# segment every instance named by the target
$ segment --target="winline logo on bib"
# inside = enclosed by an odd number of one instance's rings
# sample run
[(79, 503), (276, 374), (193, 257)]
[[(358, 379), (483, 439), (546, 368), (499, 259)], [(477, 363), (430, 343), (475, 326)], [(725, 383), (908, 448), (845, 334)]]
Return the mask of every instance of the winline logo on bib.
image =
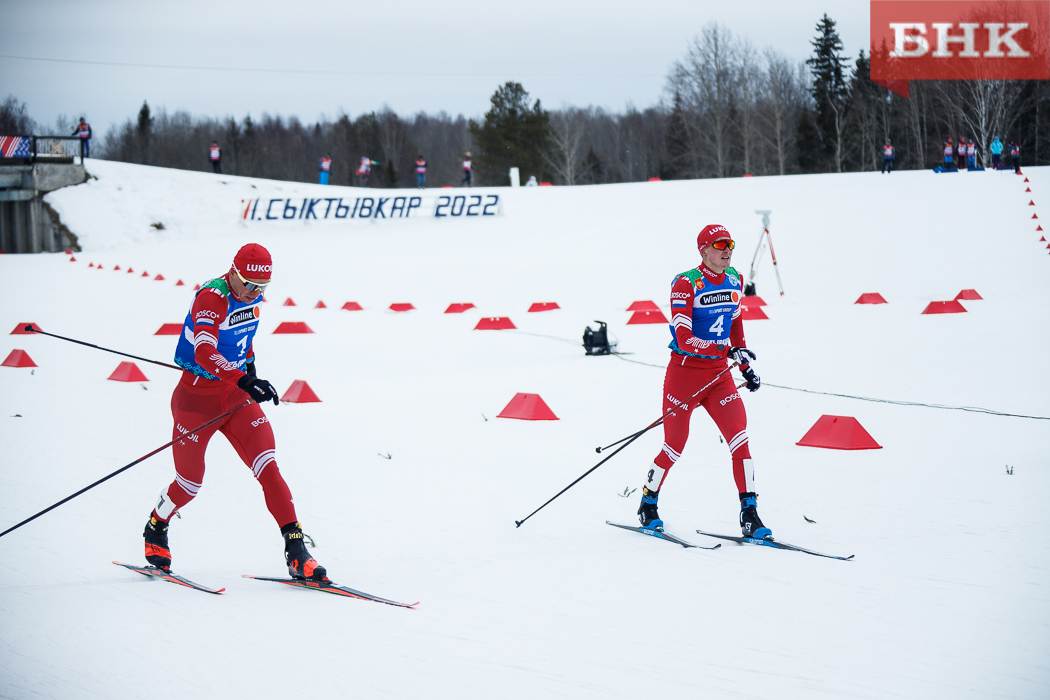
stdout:
[(909, 97), (908, 80), (1050, 80), (1050, 0), (969, 0), (955, 1), (933, 0), (872, 0), (870, 4), (871, 30), (871, 80), (905, 96)]

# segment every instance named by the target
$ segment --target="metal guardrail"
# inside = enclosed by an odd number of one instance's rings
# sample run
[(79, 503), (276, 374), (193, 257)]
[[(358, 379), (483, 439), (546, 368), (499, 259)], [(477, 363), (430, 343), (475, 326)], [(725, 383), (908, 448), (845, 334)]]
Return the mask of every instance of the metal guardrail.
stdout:
[(83, 165), (82, 143), (80, 138), (72, 136), (33, 135), (31, 139), (31, 162), (52, 163), (72, 163), (76, 157), (80, 157)]

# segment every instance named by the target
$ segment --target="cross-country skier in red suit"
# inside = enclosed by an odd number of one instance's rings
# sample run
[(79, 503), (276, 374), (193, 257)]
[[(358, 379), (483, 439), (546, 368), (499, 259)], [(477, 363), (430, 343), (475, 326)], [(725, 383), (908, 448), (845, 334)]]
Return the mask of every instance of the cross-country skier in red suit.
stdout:
[(764, 538), (773, 536), (771, 531), (763, 525), (757, 513), (757, 495), (754, 491), (752, 462), (749, 450), (744, 406), (730, 373), (726, 372), (702, 393), (692, 396), (727, 368), (729, 360), (739, 363), (748, 389), (754, 393), (760, 386), (760, 379), (748, 363), (757, 356), (746, 347), (739, 306), (742, 295), (740, 274), (730, 266), (734, 243), (728, 230), (722, 225), (708, 225), (698, 235), (698, 247), (703, 261), (699, 266), (675, 276), (671, 290), (671, 358), (665, 375), (663, 406), (665, 415), (674, 407), (675, 412), (664, 419), (664, 445), (648, 471), (638, 514), (643, 527), (663, 530), (657, 509), (659, 493), (669, 471), (681, 454), (688, 438), (690, 420), (696, 407), (703, 407), (715, 422), (727, 442), (732, 457), (733, 473), (741, 503), (740, 524), (744, 536)]
[(186, 317), (174, 360), (185, 370), (172, 396), (173, 439), (183, 435), (193, 428), (250, 399), (251, 403), (223, 420), (174, 444), (175, 479), (161, 494), (144, 531), (146, 561), (170, 572), (171, 558), (167, 537), (170, 518), (197, 495), (204, 479), (206, 447), (216, 431), (222, 432), (261, 485), (266, 503), (284, 538), (286, 561), (291, 577), (327, 581), (325, 568), (317, 564), (306, 548), (289, 489), (277, 466), (274, 434), (260, 404), (270, 400), (278, 404), (277, 393), (268, 381), (257, 378), (252, 340), (258, 327), (259, 303), (272, 274), (271, 256), (263, 246), (249, 243), (239, 250), (228, 273), (201, 286)]

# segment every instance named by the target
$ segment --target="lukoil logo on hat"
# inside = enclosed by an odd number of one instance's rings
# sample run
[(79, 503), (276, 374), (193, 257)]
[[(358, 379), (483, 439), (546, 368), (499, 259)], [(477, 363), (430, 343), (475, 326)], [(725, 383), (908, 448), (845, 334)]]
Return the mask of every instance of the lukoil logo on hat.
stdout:
[(240, 248), (235, 257), (233, 263), (234, 269), (243, 276), (250, 279), (270, 279), (272, 272), (272, 259), (266, 248), (256, 243), (249, 243)]

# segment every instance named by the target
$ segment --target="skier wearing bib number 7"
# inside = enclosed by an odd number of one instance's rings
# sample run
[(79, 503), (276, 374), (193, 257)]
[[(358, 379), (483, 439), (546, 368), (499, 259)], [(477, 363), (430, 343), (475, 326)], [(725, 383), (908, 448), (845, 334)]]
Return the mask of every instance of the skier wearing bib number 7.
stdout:
[(144, 531), (146, 560), (152, 565), (169, 572), (172, 559), (168, 542), (169, 521), (176, 512), (190, 502), (202, 487), (207, 444), (216, 431), (222, 432), (261, 486), (268, 510), (276, 521), (284, 538), (286, 563), (293, 578), (327, 581), (326, 570), (312, 558), (305, 546), (289, 488), (277, 467), (274, 434), (260, 404), (270, 400), (278, 404), (277, 393), (268, 381), (257, 378), (252, 340), (258, 328), (259, 303), (272, 274), (271, 255), (260, 244), (247, 244), (239, 250), (228, 273), (204, 284), (197, 293), (184, 322), (174, 361), (185, 370), (172, 396), (173, 439), (238, 405), (253, 401), (218, 423), (188, 436), (172, 446), (176, 477), (161, 493)]
[(691, 415), (697, 407), (703, 407), (715, 422), (728, 444), (732, 459), (733, 473), (740, 499), (740, 525), (744, 537), (772, 538), (772, 531), (764, 526), (757, 513), (757, 495), (754, 491), (752, 463), (746, 430), (746, 411), (731, 375), (727, 371), (704, 391), (694, 396), (727, 368), (729, 360), (737, 362), (748, 389), (753, 392), (760, 388), (760, 379), (749, 365), (756, 355), (746, 348), (740, 313), (742, 290), (740, 274), (729, 265), (735, 244), (724, 225), (708, 225), (700, 232), (697, 241), (702, 260), (700, 265), (675, 276), (671, 290), (671, 357), (664, 380), (664, 444), (647, 473), (638, 515), (643, 527), (664, 530), (657, 508), (660, 489), (687, 442)]

